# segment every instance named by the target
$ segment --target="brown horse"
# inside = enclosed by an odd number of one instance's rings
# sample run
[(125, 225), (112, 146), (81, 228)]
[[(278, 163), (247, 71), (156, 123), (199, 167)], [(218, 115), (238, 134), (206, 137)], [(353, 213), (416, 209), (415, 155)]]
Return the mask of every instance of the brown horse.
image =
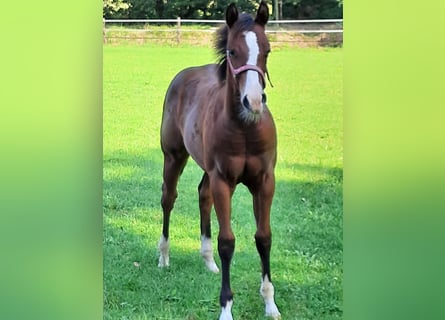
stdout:
[(163, 228), (159, 246), (160, 252), (159, 267), (169, 266), (169, 219), (177, 194), (177, 183), (190, 155), (205, 172), (198, 187), (201, 224), (201, 253), (208, 268), (215, 273), (219, 271), (214, 261), (211, 239), (210, 212), (214, 204), (219, 225), (218, 248), (222, 270), (222, 285), (220, 295), (221, 312), (220, 319), (232, 319), (231, 311), (233, 296), (230, 285), (230, 265), (235, 246), (235, 239), (231, 226), (231, 199), (238, 182), (246, 185), (253, 197), (253, 207), (257, 230), (255, 234), (256, 245), (262, 264), (261, 294), (264, 299), (266, 315), (278, 319), (280, 314), (274, 300), (274, 288), (271, 282), (270, 261), (271, 238), (270, 211), (275, 188), (274, 169), (276, 161), (276, 130), (272, 116), (266, 105), (265, 78), (267, 71), (267, 57), (270, 51), (270, 46), (265, 34), (265, 26), (269, 17), (268, 6), (262, 1), (254, 19), (246, 14), (239, 15), (236, 7), (233, 3), (226, 9), (226, 25), (219, 30), (217, 35), (216, 48), (221, 58), (220, 63), (185, 69), (175, 76), (169, 87), (165, 97), (161, 130), (161, 145), (164, 156), (163, 181), (162, 190)]

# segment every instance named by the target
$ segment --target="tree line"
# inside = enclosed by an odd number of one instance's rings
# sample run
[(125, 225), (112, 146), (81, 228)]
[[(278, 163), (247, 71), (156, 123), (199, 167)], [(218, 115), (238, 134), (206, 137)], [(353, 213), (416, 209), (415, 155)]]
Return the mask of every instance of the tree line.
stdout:
[[(231, 2), (235, 2), (240, 10), (246, 12), (255, 12), (259, 2), (258, 0), (149, 0), (103, 0), (103, 17), (107, 19), (171, 19), (180, 17), (184, 19), (224, 19), (225, 9)], [(313, 19), (338, 19), (343, 17), (343, 0), (268, 0), (272, 19)]]

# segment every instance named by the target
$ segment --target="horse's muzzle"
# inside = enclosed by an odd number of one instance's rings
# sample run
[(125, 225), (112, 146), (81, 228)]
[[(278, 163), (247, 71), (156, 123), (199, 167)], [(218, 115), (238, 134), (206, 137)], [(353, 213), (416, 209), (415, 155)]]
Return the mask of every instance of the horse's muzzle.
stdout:
[(248, 110), (254, 113), (260, 114), (263, 110), (267, 100), (267, 97), (265, 93), (261, 93), (261, 99), (255, 98), (257, 99), (252, 98), (247, 95), (243, 96), (242, 102), (243, 106)]

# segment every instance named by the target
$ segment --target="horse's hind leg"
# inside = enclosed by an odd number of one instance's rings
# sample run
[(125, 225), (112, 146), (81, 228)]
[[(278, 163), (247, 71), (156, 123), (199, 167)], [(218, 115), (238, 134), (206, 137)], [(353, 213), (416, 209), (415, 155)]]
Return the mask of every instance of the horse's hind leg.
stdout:
[(178, 149), (167, 151), (164, 150), (164, 160), (163, 179), (161, 205), (163, 210), (163, 225), (162, 234), (159, 243), (160, 257), (158, 266), (161, 267), (169, 266), (169, 227), (170, 215), (177, 197), (177, 189), (176, 189), (179, 178), (186, 164), (188, 158), (188, 154), (184, 148)]
[(201, 254), (205, 262), (208, 269), (214, 273), (218, 273), (219, 271), (214, 259), (211, 237), (211, 219), (210, 215), (213, 202), (212, 196), (210, 190), (209, 178), (206, 172), (204, 174), (198, 188), (199, 196), (199, 202), (201, 222)]

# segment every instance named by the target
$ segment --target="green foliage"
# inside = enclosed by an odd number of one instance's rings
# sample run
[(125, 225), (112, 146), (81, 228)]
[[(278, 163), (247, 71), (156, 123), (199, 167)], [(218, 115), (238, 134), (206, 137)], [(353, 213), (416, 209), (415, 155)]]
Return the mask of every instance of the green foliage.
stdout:
[[(122, 18), (139, 19), (162, 18), (173, 18), (180, 17), (186, 19), (224, 19), (225, 10), (230, 2), (235, 2), (241, 12), (254, 13), (258, 5), (259, 1), (255, 0), (223, 0), (219, 1), (207, 0), (104, 0), (104, 18)], [(335, 18), (342, 18), (343, 0), (282, 0), (282, 18), (286, 19)], [(274, 16), (274, 8), (275, 0), (268, 3)]]
[[(157, 246), (162, 226), (162, 210), (160, 204), (162, 177), (162, 154), (159, 143), (159, 135), (163, 100), (168, 84), (176, 73), (183, 68), (216, 61), (212, 49), (193, 46), (173, 47), (152, 45), (140, 46), (121, 46), (105, 45), (103, 55), (103, 235), (104, 319), (217, 319), (220, 311), (218, 299), (221, 281), (220, 276), (207, 271), (199, 253), (199, 216), (197, 187), (203, 171), (190, 159), (177, 187), (179, 194), (171, 219), (171, 248), (170, 267), (162, 270), (157, 267), (158, 252)], [(276, 191), (272, 208), (271, 222), (273, 234), (271, 265), (277, 304), (285, 319), (311, 319), (322, 320), (342, 318), (342, 127), (342, 49), (273, 49), (268, 62), (274, 88), (267, 88), (269, 106), (274, 116), (278, 132), (278, 158), (276, 172)], [(261, 267), (254, 241), (255, 225), (250, 194), (245, 187), (239, 185), (233, 197), (232, 210), (232, 224), (236, 239), (236, 247), (232, 265), (232, 284), (235, 294), (233, 312), (236, 319), (253, 320), (264, 319), (264, 306), (259, 293)], [(213, 211), (212, 218), (215, 260), (219, 264), (216, 246), (218, 224)]]
[(124, 15), (126, 11), (129, 7), (131, 5), (124, 0), (103, 0), (103, 14), (104, 18), (118, 18)]
[(319, 19), (328, 18), (332, 19), (337, 18), (343, 18), (343, 0), (283, 0), (283, 19)]
[[(143, 2), (145, 3), (154, 2), (147, 7), (155, 8), (154, 12), (144, 15), (148, 17), (165, 18), (173, 18), (180, 17), (186, 19), (223, 19), (226, 7), (234, 0), (211, 1), (207, 0), (174, 0), (176, 1), (169, 0), (165, 1), (161, 0), (152, 0), (148, 1), (138, 0), (128, 0), (135, 8), (137, 3)], [(240, 11), (253, 12), (257, 6), (257, 2), (252, 0), (239, 0), (241, 1), (236, 1)], [(133, 10), (132, 17), (138, 17), (138, 10)]]
[(130, 3), (130, 7), (126, 15), (127, 18), (132, 19), (140, 19), (161, 18), (168, 18), (164, 16), (164, 0), (126, 0)]

